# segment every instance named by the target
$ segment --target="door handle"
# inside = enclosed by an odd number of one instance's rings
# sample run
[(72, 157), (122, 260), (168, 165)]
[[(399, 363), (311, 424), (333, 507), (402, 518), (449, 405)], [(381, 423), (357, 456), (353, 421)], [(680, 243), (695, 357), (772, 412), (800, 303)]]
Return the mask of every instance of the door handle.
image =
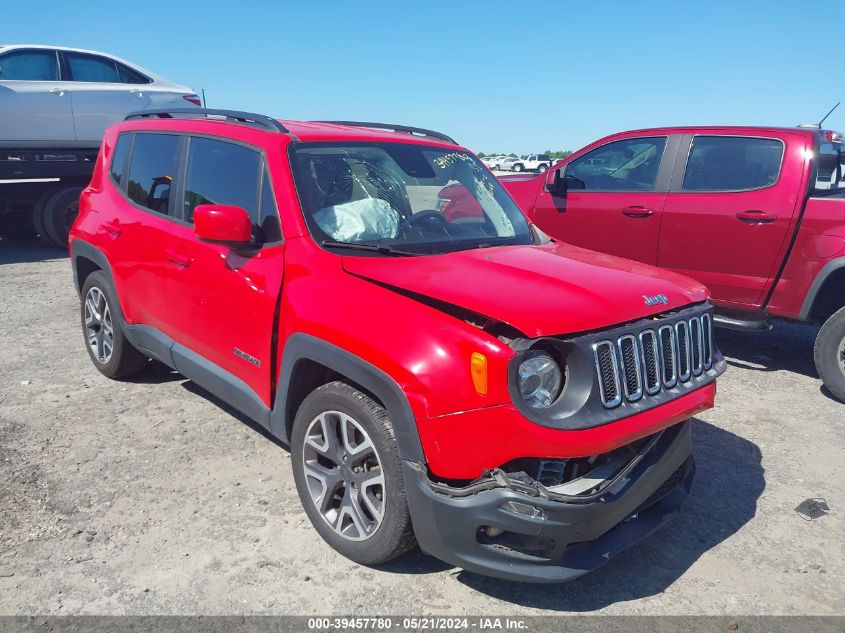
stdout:
[(623, 209), (622, 212), (625, 216), (633, 218), (645, 218), (650, 216), (654, 214), (653, 210), (643, 206), (636, 205), (632, 205)]
[(59, 96), (63, 96), (67, 91), (66, 89), (58, 88), (53, 88), (48, 90), (48, 92), (52, 94), (55, 94)]
[(740, 221), (751, 224), (767, 224), (775, 222), (778, 218), (777, 214), (768, 213), (760, 210), (749, 210), (736, 213), (736, 216)]
[(173, 250), (169, 250), (164, 251), (167, 258), (171, 263), (183, 268), (187, 268), (193, 262), (192, 258), (181, 254)]
[(133, 89), (129, 90), (130, 95), (131, 94), (137, 95), (140, 99), (143, 97), (145, 93), (144, 90), (138, 89)]
[(103, 230), (114, 237), (118, 237), (122, 232), (122, 230), (119, 226), (117, 222), (111, 221), (113, 222), (108, 222), (102, 225)]

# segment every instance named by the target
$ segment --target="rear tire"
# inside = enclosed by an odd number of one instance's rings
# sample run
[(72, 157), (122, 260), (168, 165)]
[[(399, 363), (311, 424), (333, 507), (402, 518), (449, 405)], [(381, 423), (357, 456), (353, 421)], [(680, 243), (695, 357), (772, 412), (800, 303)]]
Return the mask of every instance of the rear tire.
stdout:
[(541, 164), (538, 168), (539, 173), (544, 173), (548, 168), (548, 166), (544, 164)]
[(314, 528), (329, 545), (347, 558), (364, 565), (378, 565), (399, 556), (415, 546), (400, 459), (392, 425), (385, 409), (366, 394), (346, 383), (335, 381), (319, 387), (306, 397), (296, 414), (291, 435), (291, 454), (294, 477), (301, 502)]
[(66, 187), (56, 191), (48, 198), (44, 204), (42, 219), (46, 235), (50, 242), (61, 248), (67, 248), (68, 237), (69, 231), (78, 213), (79, 197), (82, 191), (82, 187)]
[(148, 364), (148, 358), (143, 355), (126, 339), (116, 301), (107, 278), (102, 271), (94, 271), (86, 279), (82, 288), (81, 318), (84, 341), (90, 357), (96, 368), (105, 376), (112, 379), (126, 378), (141, 371)]
[(840, 401), (845, 402), (845, 306), (832, 315), (824, 324), (820, 330), (815, 343), (814, 352), (815, 365), (825, 387)]

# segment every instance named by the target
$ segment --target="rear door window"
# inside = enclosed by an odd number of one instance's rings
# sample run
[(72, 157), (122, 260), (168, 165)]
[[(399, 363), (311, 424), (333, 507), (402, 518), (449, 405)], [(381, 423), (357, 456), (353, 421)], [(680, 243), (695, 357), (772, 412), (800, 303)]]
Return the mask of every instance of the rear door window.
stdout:
[(14, 51), (0, 56), (0, 81), (13, 80), (38, 81), (58, 81), (58, 63), (55, 51), (41, 50), (32, 50), (30, 51)]
[(743, 191), (768, 187), (775, 184), (779, 176), (784, 148), (783, 143), (777, 139), (758, 138), (731, 136), (696, 136), (693, 140), (683, 179), (683, 191)]
[(115, 64), (112, 60), (91, 55), (86, 55), (74, 53), (65, 53), (65, 57), (70, 71), (72, 80), (82, 82), (116, 83), (120, 83), (117, 68)]
[(649, 137), (628, 139), (612, 142), (594, 149), (569, 163), (565, 171), (566, 175), (574, 177), (584, 183), (583, 190), (620, 191), (654, 191), (661, 162), (667, 141), (666, 137)]
[(126, 196), (139, 205), (161, 214), (172, 214), (170, 202), (171, 185), (178, 172), (180, 153), (180, 136), (167, 134), (137, 133), (132, 147)]
[(259, 151), (235, 143), (201, 137), (192, 137), (190, 141), (185, 186), (184, 219), (189, 222), (193, 222), (194, 209), (201, 204), (235, 205), (245, 209), (252, 219), (254, 233), (258, 236), (260, 232), (260, 219), (261, 215), (259, 207), (260, 179), (263, 174), (263, 159)]

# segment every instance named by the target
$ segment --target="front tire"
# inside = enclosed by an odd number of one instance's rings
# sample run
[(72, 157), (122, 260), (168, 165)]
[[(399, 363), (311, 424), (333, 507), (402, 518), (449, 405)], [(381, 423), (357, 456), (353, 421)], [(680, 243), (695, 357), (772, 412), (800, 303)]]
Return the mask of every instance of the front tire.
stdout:
[(346, 383), (335, 381), (319, 387), (306, 397), (296, 414), (291, 435), (291, 453), (295, 483), (303, 506), (314, 528), (331, 547), (353, 561), (366, 565), (375, 565), (389, 561), (415, 546), (400, 460), (392, 426), (386, 410), (366, 394)]
[(824, 324), (820, 330), (815, 343), (814, 352), (815, 365), (823, 383), (832, 394), (841, 401), (845, 403), (845, 306), (832, 315)]
[(103, 272), (95, 271), (86, 278), (82, 292), (81, 315), (82, 327), (86, 348), (95, 367), (106, 377), (114, 379), (125, 378), (141, 371), (149, 360), (135, 349), (125, 337), (121, 320), (116, 307), (116, 302), (107, 279)]

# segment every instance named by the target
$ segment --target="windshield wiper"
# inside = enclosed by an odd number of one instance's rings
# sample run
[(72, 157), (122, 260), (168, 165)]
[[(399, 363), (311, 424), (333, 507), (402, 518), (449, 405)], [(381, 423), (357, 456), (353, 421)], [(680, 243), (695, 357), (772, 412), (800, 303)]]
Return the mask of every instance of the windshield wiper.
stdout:
[(374, 252), (387, 255), (404, 256), (417, 256), (421, 254), (397, 249), (390, 246), (368, 243), (351, 243), (328, 240), (324, 240), (320, 243), (325, 247), (342, 248), (353, 250), (358, 250)]

